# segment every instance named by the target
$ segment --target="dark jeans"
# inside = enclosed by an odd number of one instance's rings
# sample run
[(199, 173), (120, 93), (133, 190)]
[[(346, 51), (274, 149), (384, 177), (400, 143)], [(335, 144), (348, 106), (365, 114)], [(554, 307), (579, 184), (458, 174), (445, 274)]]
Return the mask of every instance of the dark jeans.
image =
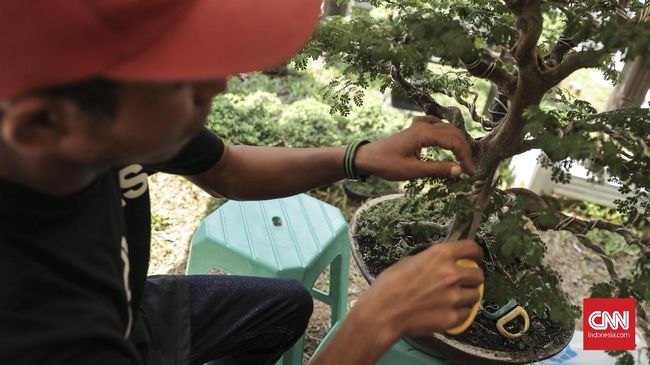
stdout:
[[(208, 363), (216, 365), (256, 365), (273, 364), (303, 335), (313, 308), (313, 302), (309, 293), (301, 284), (294, 280), (220, 275), (202, 275), (198, 276), (167, 276), (157, 277), (159, 282), (186, 281), (190, 284), (183, 283), (182, 287), (190, 287), (179, 291), (189, 291), (189, 300), (185, 301), (182, 297), (171, 300), (172, 306), (179, 306), (179, 320), (169, 320), (169, 316), (145, 315), (149, 321), (173, 323), (168, 329), (166, 324), (150, 326), (151, 348), (161, 343), (165, 349), (150, 357), (149, 363), (165, 361), (171, 357), (180, 358), (187, 357), (187, 353), (182, 356), (164, 353), (168, 347), (183, 347), (189, 342), (189, 365), (200, 365)], [(158, 299), (142, 306), (145, 311), (156, 311), (158, 306), (151, 304), (162, 301), (160, 297), (170, 296), (170, 290), (162, 291), (150, 280), (146, 289)], [(181, 327), (180, 333), (189, 333), (189, 339), (169, 340), (170, 335), (163, 333), (163, 341), (157, 341), (158, 332), (174, 331)], [(189, 327), (183, 325), (189, 315)], [(190, 328), (182, 331), (183, 327)]]

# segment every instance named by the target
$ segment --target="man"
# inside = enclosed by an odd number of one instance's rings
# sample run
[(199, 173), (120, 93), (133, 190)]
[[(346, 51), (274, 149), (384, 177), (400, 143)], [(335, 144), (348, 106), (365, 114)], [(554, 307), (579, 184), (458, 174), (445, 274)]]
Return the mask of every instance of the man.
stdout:
[[(294, 194), (353, 175), (375, 175), (396, 181), (422, 176), (458, 177), (462, 171), (474, 173), (470, 150), (461, 132), (433, 118), (419, 118), (409, 129), (389, 138), (360, 146), (348, 159), (354, 163), (344, 169), (345, 147), (301, 149), (229, 146), (202, 127), (214, 95), (225, 90), (227, 75), (273, 67), (292, 56), (306, 41), (318, 21), (320, 0), (185, 0), (88, 0), (4, 1), (0, 4), (0, 290), (0, 364), (201, 364), (215, 360), (238, 364), (272, 364), (302, 335), (312, 308), (308, 292), (294, 281), (225, 276), (169, 277), (146, 278), (151, 227), (146, 175), (160, 171), (183, 175), (206, 191), (233, 199), (264, 199)], [(372, 364), (399, 336), (443, 331), (463, 321), (478, 298), (477, 288), (483, 279), (481, 270), (460, 268), (454, 263), (461, 258), (481, 260), (481, 248), (472, 242), (453, 242), (438, 245), (387, 270), (357, 303), (334, 339), (312, 364)], [(447, 162), (422, 162), (419, 157), (421, 147), (438, 146), (454, 151), (462, 166)]]

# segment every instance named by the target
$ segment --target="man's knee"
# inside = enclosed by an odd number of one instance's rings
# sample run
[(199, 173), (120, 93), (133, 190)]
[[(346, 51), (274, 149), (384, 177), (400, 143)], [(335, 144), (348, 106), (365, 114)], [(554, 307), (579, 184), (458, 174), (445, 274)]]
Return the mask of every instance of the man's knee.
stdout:
[(291, 311), (294, 315), (298, 322), (304, 324), (303, 329), (307, 326), (310, 317), (313, 311), (313, 300), (309, 292), (302, 284), (295, 280), (286, 279), (288, 280), (283, 280), (282, 291), (281, 289), (282, 295), (286, 301), (285, 303), (291, 307)]

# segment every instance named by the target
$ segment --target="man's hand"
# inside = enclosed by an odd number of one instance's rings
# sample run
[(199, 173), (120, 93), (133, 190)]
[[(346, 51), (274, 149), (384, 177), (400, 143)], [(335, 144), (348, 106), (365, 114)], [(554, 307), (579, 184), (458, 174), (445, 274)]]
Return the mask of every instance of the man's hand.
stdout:
[[(406, 180), (414, 178), (431, 176), (438, 177), (456, 178), (460, 176), (461, 170), (471, 175), (475, 174), (475, 169), (470, 148), (463, 132), (456, 128), (432, 116), (415, 117), (411, 127), (395, 135), (360, 147), (355, 158), (355, 165), (360, 175), (373, 175), (390, 180)], [(422, 148), (437, 146), (452, 151), (460, 162), (460, 166), (452, 162), (444, 161), (422, 161), (420, 156)]]
[[(203, 173), (187, 177), (210, 194), (240, 200), (257, 200), (275, 198), (292, 195), (332, 183), (345, 177), (343, 165), (345, 147), (308, 148), (255, 147), (251, 146), (226, 146), (222, 157), (216, 164)], [(470, 149), (463, 132), (433, 117), (416, 117), (413, 126), (395, 135), (360, 147), (354, 159), (357, 172), (362, 175), (373, 175), (390, 180), (407, 180), (413, 178), (431, 176), (453, 178), (460, 176), (462, 170), (471, 175), (476, 173)], [(460, 166), (452, 162), (444, 161), (422, 161), (420, 156), (422, 148), (436, 146), (453, 151), (460, 162)]]
[(469, 315), (472, 307), (479, 299), (479, 286), (485, 280), (481, 269), (459, 267), (456, 262), (461, 259), (468, 259), (478, 262), (484, 257), (481, 247), (472, 241), (461, 241), (436, 244), (416, 255), (407, 258), (383, 272), (352, 308), (346, 320), (332, 340), (310, 363), (314, 365), (335, 363), (342, 365), (374, 364), (385, 351), (399, 338), (406, 335), (426, 335), (436, 332), (441, 332), (460, 325)]
[(469, 315), (472, 307), (479, 299), (479, 292), (478, 288), (485, 278), (481, 269), (459, 267), (456, 262), (461, 259), (469, 259), (479, 263), (483, 256), (482, 248), (473, 241), (461, 241), (436, 244), (416, 255), (405, 259), (401, 262), (391, 267), (381, 274), (357, 305), (365, 306), (364, 311), (370, 310), (375, 317), (381, 316), (385, 319), (387, 328), (392, 328), (399, 337), (406, 335), (425, 335), (434, 332), (441, 332), (461, 324)]

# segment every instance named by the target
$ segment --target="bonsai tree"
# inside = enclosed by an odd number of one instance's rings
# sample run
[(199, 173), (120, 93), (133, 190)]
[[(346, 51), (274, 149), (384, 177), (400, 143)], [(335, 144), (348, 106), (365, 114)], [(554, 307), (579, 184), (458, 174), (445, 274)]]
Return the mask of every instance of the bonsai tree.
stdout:
[[(610, 276), (609, 280), (591, 287), (593, 297), (634, 297), (637, 301), (637, 323), (650, 344), (650, 329), (643, 305), (650, 300), (650, 238), (642, 235), (650, 210), (650, 111), (628, 102), (616, 110), (600, 113), (589, 103), (579, 99), (559, 86), (562, 81), (581, 68), (599, 68), (610, 81), (620, 82), (620, 73), (615, 70), (614, 56), (649, 63), (650, 37), (650, 13), (644, 0), (493, 0), (372, 0), (373, 11), (355, 9), (351, 18), (331, 17), (324, 21), (313, 40), (295, 61), (296, 67), (304, 67), (309, 59), (324, 58), (329, 66), (343, 68), (342, 76), (330, 84), (325, 94), (332, 102), (332, 111), (346, 115), (351, 109), (351, 104), (363, 105), (364, 90), (397, 88), (428, 115), (436, 116), (464, 131), (478, 169), (475, 176), (451, 182), (430, 178), (409, 183), (409, 194), (419, 196), (420, 206), (452, 218), (437, 222), (422, 220), (408, 222), (397, 220), (378, 239), (406, 250), (437, 237), (460, 238), (471, 236), (472, 227), (481, 226), (477, 238), (486, 251), (486, 301), (513, 298), (527, 307), (532, 316), (545, 317), (572, 330), (579, 311), (560, 290), (558, 274), (542, 263), (546, 247), (537, 232), (550, 230), (570, 232), (586, 247), (600, 256)], [(606, 178), (618, 183), (626, 198), (616, 202), (618, 211), (624, 218), (620, 224), (604, 220), (587, 220), (568, 215), (556, 201), (522, 188), (501, 189), (498, 184), (499, 168), (505, 160), (532, 149), (541, 149), (544, 153), (540, 163), (553, 170), (553, 180), (566, 183), (570, 181), (569, 167), (576, 163), (585, 164), (595, 180)], [(592, 230), (603, 230), (619, 235), (638, 252), (633, 272), (626, 276), (620, 275), (614, 262), (601, 247), (590, 240), (586, 234)], [(482, 114), (477, 104), (477, 86), (482, 83), (495, 88), (499, 91)], [(394, 233), (410, 229), (409, 237), (424, 236), (421, 240), (405, 240)], [(620, 363), (628, 363), (631, 359), (627, 353), (618, 353)]]

